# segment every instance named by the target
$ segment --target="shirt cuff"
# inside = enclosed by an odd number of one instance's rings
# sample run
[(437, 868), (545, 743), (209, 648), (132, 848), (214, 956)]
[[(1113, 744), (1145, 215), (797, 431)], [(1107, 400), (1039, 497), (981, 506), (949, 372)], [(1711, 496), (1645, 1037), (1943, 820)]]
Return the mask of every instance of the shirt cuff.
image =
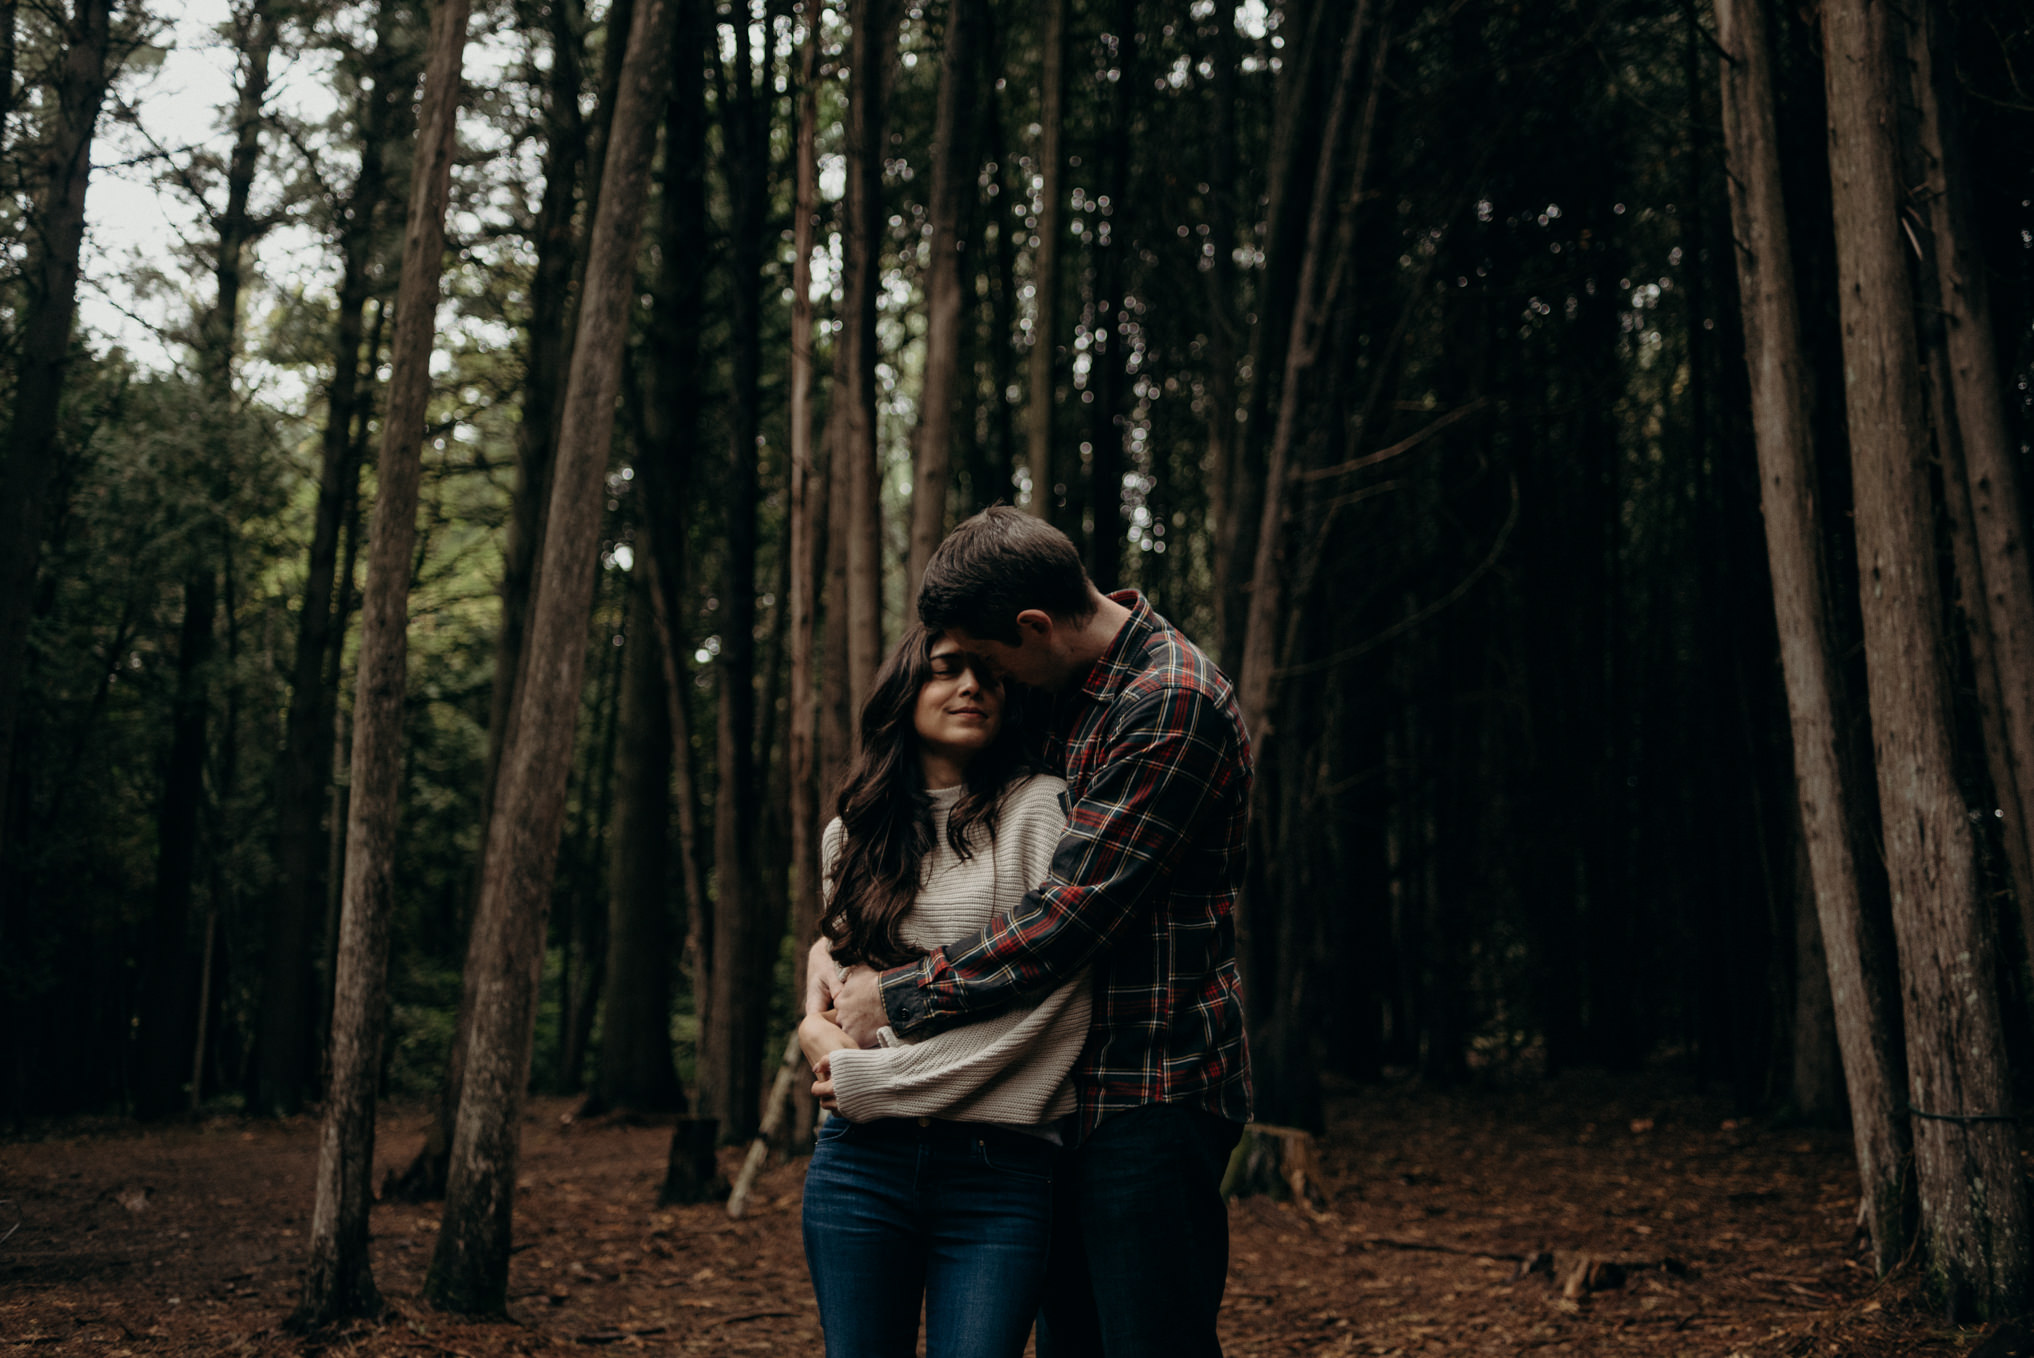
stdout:
[(878, 980), (880, 996), (890, 1025), (899, 1036), (908, 1036), (924, 1027), (933, 1018), (929, 986), (930, 958), (914, 963), (889, 969), (881, 973)]

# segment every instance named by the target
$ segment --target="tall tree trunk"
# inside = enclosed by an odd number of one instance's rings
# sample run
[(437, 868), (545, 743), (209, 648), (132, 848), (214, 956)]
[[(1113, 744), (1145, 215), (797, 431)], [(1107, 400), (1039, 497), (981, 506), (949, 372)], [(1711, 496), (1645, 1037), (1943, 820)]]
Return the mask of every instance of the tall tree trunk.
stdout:
[(952, 472), (954, 409), (959, 389), (964, 298), (962, 284), (964, 202), (972, 200), (976, 165), (973, 126), (978, 47), (984, 0), (952, 0), (947, 13), (933, 135), (930, 201), (930, 255), (925, 282), (928, 313), (925, 364), (916, 442), (906, 594), (913, 600), (927, 561), (944, 533)]
[(1115, 51), (1112, 64), (1119, 77), (1111, 82), (1110, 108), (1099, 148), (1099, 183), (1095, 239), (1092, 244), (1096, 314), (1091, 340), (1089, 386), (1094, 398), (1089, 410), (1088, 517), (1092, 526), (1086, 537), (1086, 565), (1089, 576), (1104, 591), (1118, 587), (1126, 525), (1122, 502), (1130, 325), (1127, 315), (1126, 257), (1134, 248), (1130, 219), (1130, 139), (1137, 87), (1137, 0), (1118, 0), (1114, 26)]
[[(205, 515), (192, 534), (186, 576), (171, 754), (165, 773), (160, 812), (156, 907), (161, 914), (149, 960), (151, 975), (141, 1026), (142, 1059), (137, 1072), (137, 1111), (148, 1117), (187, 1109), (184, 1085), (197, 1021), (192, 1005), (204, 1003), (203, 982), (193, 987), (192, 967), (203, 967), (193, 952), (187, 926), (194, 886), (200, 813), (204, 804), (211, 653), (217, 601), (217, 554), (224, 555), (222, 509), (231, 479), (232, 377), (244, 254), (259, 230), (249, 212), (275, 28), (266, 2), (260, 0), (237, 17), (240, 68), (225, 207), (212, 218), (218, 231), (213, 262), (215, 301), (200, 319), (197, 363), (205, 404), (202, 462), (194, 471), (206, 497)], [(307, 1007), (312, 996), (307, 983), (291, 998)], [(210, 918), (203, 934), (209, 944)]]
[(645, 345), (645, 435), (637, 464), (647, 507), (647, 550), (639, 550), (639, 560), (647, 559), (671, 734), (681, 880), (685, 895), (685, 954), (690, 967), (695, 1013), (708, 1009), (712, 904), (705, 890), (691, 734), (692, 607), (687, 565), (693, 459), (699, 451), (698, 409), (703, 402), (700, 345), (703, 286), (698, 261), (709, 252), (704, 185), (707, 123), (705, 73), (714, 32), (711, 11), (695, 2), (682, 6), (674, 36), (658, 223), (659, 263)]
[[(181, 1111), (185, 1104), (182, 1084), (189, 1069), (195, 998), (189, 919), (197, 860), (199, 815), (202, 808), (211, 662), (215, 642), (216, 578), (207, 559), (186, 573), (169, 746), (157, 814), (157, 859), (148, 950), (137, 1027), (135, 1112), (146, 1119)], [(195, 543), (190, 550), (203, 554), (204, 543)]]
[[(627, 646), (595, 646), (597, 661), (591, 705), (592, 731), (567, 790), (568, 806), (577, 785), (576, 813), (564, 835), (555, 877), (564, 888), (559, 932), (563, 941), (560, 972), (559, 1041), (552, 1086), (559, 1092), (577, 1091), (580, 1087), (606, 972), (609, 908), (613, 878), (601, 871), (602, 843), (609, 845), (608, 862), (613, 863), (619, 842), (613, 813), (621, 775), (617, 755), (622, 723), (622, 699), (629, 656)], [(592, 606), (592, 640), (604, 634), (612, 641), (618, 624), (626, 644), (633, 576), (622, 572), (619, 624), (603, 619), (603, 599), (613, 577), (605, 569), (596, 576)]]
[[(489, 718), (480, 789), (479, 821), (484, 855), (505, 734), (520, 673), (529, 605), (540, 552), (563, 385), (570, 352), (569, 320), (579, 258), (573, 227), (580, 173), (592, 134), (580, 110), (583, 45), (580, 0), (559, 0), (545, 7), (550, 26), (552, 63), (547, 84), (545, 182), (533, 233), (537, 256), (531, 284), (527, 376), (515, 447), (515, 478), (503, 555), (500, 620), (494, 638)], [(411, 1201), (435, 1200), (443, 1194), (472, 1012), (475, 942), (469, 935), (457, 1022), (424, 1143), (400, 1175), (391, 1174), (385, 1190)], [(620, 43), (612, 41), (601, 79), (596, 121), (608, 116), (618, 75)], [(614, 0), (607, 18), (610, 33), (626, 31), (630, 0)], [(598, 164), (586, 167), (589, 217), (598, 187)], [(485, 863), (475, 861), (471, 890), (476, 899)]]
[[(1285, 524), (1291, 510), (1290, 482), (1308, 372), (1319, 354), (1332, 287), (1329, 277), (1330, 225), (1345, 234), (1362, 188), (1361, 152), (1356, 179), (1345, 199), (1337, 196), (1343, 131), (1355, 89), (1357, 66), (1370, 8), (1369, 0), (1357, 0), (1342, 47), (1340, 65), (1323, 126), (1306, 238), (1286, 349), (1277, 425), (1272, 438), (1238, 685), (1239, 704), (1257, 756), (1262, 759), (1272, 740), (1277, 639), (1282, 633), (1285, 580)], [(1374, 97), (1357, 137), (1366, 150), (1374, 120)]]
[(1900, 1107), (1905, 1080), (1893, 967), (1882, 928), (1867, 917), (1858, 864), (1865, 816), (1851, 801), (1867, 792), (1863, 771), (1847, 767), (1831, 587), (1823, 559), (1808, 370), (1803, 351), (1783, 188), (1765, 0), (1718, 0), (1719, 43), (1724, 47), (1722, 113), (1761, 499), (1790, 724), (1800, 823), (1851, 1108), (1854, 1146), (1876, 1268), (1883, 1274), (1901, 1258), (1908, 1236), (1901, 1180), (1910, 1140)]
[(501, 624), (496, 631), (487, 746), (482, 782), (482, 826), (491, 810), (505, 731), (514, 700), (533, 581), (540, 550), (570, 338), (566, 324), (576, 256), (573, 226), (580, 166), (587, 153), (587, 129), (580, 108), (581, 67), (580, 6), (576, 0), (556, 0), (545, 6), (551, 29), (551, 64), (547, 91), (544, 187), (533, 232), (537, 254), (530, 295), (528, 375), (516, 440), (515, 485), (503, 557)]
[(563, 792), (586, 657), (585, 626), (596, 571), (608, 453), (636, 270), (636, 256), (677, 0), (640, 0), (636, 8), (607, 142), (601, 190), (592, 231), (529, 631), (528, 656), (504, 750), (474, 932), (484, 942), (448, 1176), (444, 1218), (424, 1290), (435, 1306), (460, 1312), (498, 1314), (505, 1308), (522, 1099), (525, 1091), (545, 918), (564, 812)]
[(1913, 1141), (1923, 1224), (1934, 1273), (1953, 1313), (2009, 1314), (2025, 1297), (2029, 1259), (2025, 1191), (2007, 1111), (2011, 1099), (2000, 1028), (1991, 927), (1980, 898), (1973, 839), (1954, 772), (1940, 602), (1934, 565), (1928, 439), (1918, 382), (1913, 308), (1902, 233), (1893, 74), (1896, 38), (1884, 0), (1829, 0), (1822, 14), (1831, 170), (1867, 670), (1883, 832), (1902, 982)]
[(0, 464), (0, 828), (9, 824), (6, 802), (11, 783), (11, 753), (27, 659), (27, 640), (50, 492), (60, 457), (58, 415), (75, 309), (93, 136), (110, 75), (111, 16), (118, 0), (75, 0), (63, 28), (64, 52), (53, 90), (50, 134), (36, 171), (38, 190), (23, 277), (26, 287), (6, 458)]
[(767, 49), (753, 50), (746, 20), (733, 26), (733, 71), (723, 74), (721, 106), (725, 174), (730, 205), (731, 383), (730, 437), (721, 499), (725, 514), (719, 620), (712, 970), (709, 1007), (701, 1013), (699, 1084), (705, 1114), (717, 1118), (724, 1139), (746, 1142), (758, 1123), (769, 989), (766, 946), (776, 940), (758, 878), (756, 831), (762, 808), (754, 743), (756, 723), (756, 587), (762, 271), (768, 194), (770, 99), (755, 82), (770, 83)]
[(1236, 174), (1236, 116), (1238, 47), (1233, 15), (1217, 9), (1214, 19), (1215, 37), (1209, 56), (1214, 75), (1208, 85), (1212, 124), (1207, 146), (1209, 191), (1203, 203), (1209, 235), (1201, 263), (1207, 290), (1208, 429), (1206, 466), (1207, 516), (1211, 529), (1215, 653), (1220, 653), (1226, 629), (1235, 535), (1230, 523), (1237, 458), (1237, 363), (1238, 318), (1235, 313)]
[(594, 1108), (654, 1112), (683, 1111), (684, 1100), (673, 1062), (670, 1034), (672, 952), (666, 894), (669, 859), (671, 742), (662, 660), (655, 627), (648, 569), (631, 573), (614, 778), (617, 785), (608, 879), (607, 980), (599, 1058), (591, 1101)]
[(994, 261), (976, 259), (986, 271), (989, 287), (980, 349), (984, 353), (992, 396), (988, 399), (986, 448), (981, 463), (984, 474), (973, 479), (973, 511), (1012, 499), (1016, 494), (1017, 442), (1014, 408), (1018, 393), (1016, 337), (1018, 316), (1014, 228), (1023, 215), (1017, 209), (1027, 196), (1028, 180), (1016, 161), (1006, 121), (1008, 107), (997, 84), (1004, 69), (998, 18), (992, 6), (984, 12), (983, 61), (983, 125), (988, 136), (987, 157), (995, 164), (995, 191), (981, 209), (982, 220), (993, 222)]
[[(819, 12), (808, 13), (800, 57), (799, 94), (795, 139), (794, 254), (792, 278), (789, 397), (789, 536), (786, 597), (789, 661), (787, 792), (791, 870), (790, 926), (794, 942), (794, 995), (804, 994), (808, 945), (817, 936), (819, 863), (818, 700), (814, 672), (817, 635), (815, 602), (822, 583), (818, 568), (824, 559), (828, 501), (825, 473), (813, 464), (814, 327), (811, 264), (817, 224), (817, 167)], [(801, 1139), (812, 1118), (810, 1095), (806, 1093), (794, 1122), (793, 1141)]]
[(1932, 357), (1947, 497), (1958, 528), (1960, 589), (1972, 639), (1986, 749), (2019, 917), (2025, 965), (2034, 970), (2034, 681), (2034, 576), (2029, 570), (2018, 466), (2019, 450), (2012, 434), (1986, 272), (1976, 244), (1968, 162), (1961, 151), (1956, 76), (1946, 40), (1947, 15), (1938, 3), (1919, 5), (1906, 28), (1917, 108), (1918, 197), (1927, 214), (1934, 305), (1924, 331)]
[(848, 348), (846, 379), (834, 393), (843, 415), (832, 427), (841, 435), (832, 452), (845, 491), (847, 668), (850, 703), (856, 711), (869, 691), (882, 651), (882, 538), (879, 451), (876, 420), (877, 301), (885, 220), (882, 190), (885, 70), (894, 33), (891, 0), (850, 0), (849, 90), (846, 129), (847, 188), (844, 207), (845, 290), (843, 338)]
[(1040, 204), (1035, 231), (1032, 274), (1034, 294), (1027, 415), (1027, 465), (1030, 481), (1029, 509), (1036, 515), (1058, 524), (1063, 516), (1061, 476), (1054, 437), (1056, 346), (1065, 201), (1063, 136), (1066, 89), (1065, 71), (1067, 0), (1044, 0), (1041, 22), (1040, 135), (1038, 162)]
[(443, 266), (444, 228), (469, 9), (468, 0), (443, 0), (433, 14), (412, 176), (380, 449), (355, 694), (346, 862), (328, 1083), (306, 1277), (293, 1325), (311, 1328), (344, 1316), (377, 1314), (381, 1306), (367, 1252), (376, 1095), (382, 1050), (406, 675), (408, 606), (431, 354)]
[(285, 1115), (297, 1111), (314, 1086), (316, 1064), (311, 986), (313, 926), (325, 913), (329, 835), (321, 824), (334, 771), (331, 762), (335, 691), (326, 678), (334, 630), (333, 591), (345, 508), (357, 491), (359, 468), (352, 439), (371, 260), (380, 208), (386, 193), (385, 150), (392, 114), (396, 5), (386, 0), (376, 10), (374, 54), (367, 61), (374, 85), (360, 113), (360, 164), (352, 189), (341, 211), (340, 251), (342, 264), (326, 422), (321, 441), (318, 492), (296, 636), (282, 754), (276, 775), (277, 891), (267, 921), (262, 1004), (257, 1030), (255, 1110)]

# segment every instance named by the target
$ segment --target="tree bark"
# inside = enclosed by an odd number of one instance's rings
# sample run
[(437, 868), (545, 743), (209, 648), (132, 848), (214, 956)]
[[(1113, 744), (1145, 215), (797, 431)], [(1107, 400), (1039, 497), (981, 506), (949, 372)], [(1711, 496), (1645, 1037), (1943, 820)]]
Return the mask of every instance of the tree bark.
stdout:
[(469, 0), (443, 0), (433, 14), (408, 210), (370, 540), (360, 656), (356, 673), (347, 848), (328, 1089), (321, 1135), (309, 1263), (293, 1325), (308, 1329), (348, 1315), (374, 1315), (382, 1308), (367, 1255), (376, 1096), (383, 1035), (406, 673), (407, 612), (432, 345), (443, 265), (444, 235)]
[[(789, 687), (787, 750), (788, 813), (791, 866), (791, 928), (794, 944), (794, 995), (804, 994), (808, 945), (817, 936), (819, 867), (818, 700), (814, 671), (817, 635), (815, 602), (822, 585), (818, 567), (825, 557), (828, 495), (825, 472), (813, 464), (814, 327), (811, 266), (817, 223), (817, 167), (819, 12), (808, 13), (801, 51), (795, 150), (794, 247), (790, 333), (789, 424), (789, 554), (786, 608), (788, 613)], [(810, 1122), (809, 1095), (797, 1102), (797, 1136)]]
[[(1273, 715), (1277, 639), (1281, 633), (1285, 579), (1285, 524), (1291, 508), (1289, 483), (1307, 373), (1318, 355), (1328, 299), (1329, 229), (1341, 207), (1339, 230), (1345, 228), (1361, 189), (1361, 168), (1345, 201), (1336, 194), (1343, 134), (1370, 7), (1369, 0), (1358, 0), (1342, 46), (1339, 71), (1325, 117), (1304, 249), (1286, 351), (1278, 419), (1271, 445), (1238, 685), (1239, 705), (1258, 760), (1263, 762), (1274, 734)], [(1366, 145), (1375, 119), (1366, 115), (1358, 140)]]
[(208, 685), (215, 642), (216, 580), (202, 540), (189, 548), (202, 557), (185, 576), (169, 749), (157, 813), (157, 858), (150, 932), (138, 1020), (134, 1103), (136, 1115), (147, 1119), (182, 1111), (186, 1103), (182, 1085), (189, 1068), (195, 999), (189, 921), (197, 858), (199, 815), (203, 804), (205, 748), (210, 699)]
[(884, 228), (882, 177), (884, 142), (883, 95), (888, 57), (894, 34), (891, 0), (850, 0), (850, 69), (846, 131), (847, 182), (844, 241), (846, 284), (842, 338), (849, 348), (846, 379), (833, 397), (842, 407), (842, 418), (833, 426), (841, 437), (832, 454), (842, 471), (846, 502), (846, 602), (848, 686), (851, 706), (857, 711), (870, 687), (882, 653), (882, 544), (880, 468), (876, 421), (877, 299)]
[(1967, 1119), (2004, 1117), (2010, 1097), (1995, 986), (1993, 937), (1980, 898), (1973, 839), (1954, 772), (1940, 600), (1934, 569), (1928, 438), (1922, 410), (1911, 291), (1904, 254), (1893, 84), (1894, 33), (1884, 0), (1828, 0), (1822, 15), (1832, 188), (1868, 682), (1883, 831), (1901, 973), (1915, 1164), (1931, 1271), (1953, 1313), (2010, 1314), (2025, 1297), (2029, 1262), (2025, 1192), (2010, 1122)]
[(528, 655), (504, 752), (474, 932), (484, 942), (449, 1168), (445, 1212), (425, 1291), (438, 1308), (468, 1313), (500, 1314), (505, 1306), (522, 1098), (525, 1090), (545, 916), (564, 813), (563, 791), (586, 656), (584, 633), (597, 562), (607, 460), (635, 275), (636, 254), (677, 0), (641, 0), (636, 8), (607, 142), (600, 196), (592, 231), (530, 625)]
[(267, 923), (262, 1006), (257, 1034), (255, 1110), (275, 1114), (294, 1114), (314, 1087), (316, 1066), (310, 996), (313, 926), (325, 913), (330, 836), (321, 824), (336, 766), (330, 762), (336, 691), (326, 678), (335, 629), (343, 638), (344, 620), (334, 616), (333, 594), (342, 525), (360, 475), (353, 436), (371, 258), (386, 187), (385, 152), (393, 110), (397, 5), (386, 1), (377, 7), (374, 52), (368, 63), (374, 86), (360, 114), (360, 165), (341, 215), (339, 248), (342, 262), (326, 422), (321, 441), (318, 491), (295, 643), (283, 750), (277, 773), (277, 892)]
[(1804, 357), (1783, 188), (1765, 0), (1718, 0), (1718, 41), (1724, 46), (1722, 112), (1761, 499), (1790, 725), (1800, 823), (1851, 1108), (1854, 1147), (1875, 1265), (1882, 1274), (1902, 1257), (1908, 1236), (1901, 1180), (1910, 1140), (1899, 1105), (1905, 1078), (1892, 963), (1882, 933), (1866, 915), (1859, 873), (1863, 818), (1850, 799), (1866, 792), (1863, 771), (1847, 767), (1831, 584), (1824, 564), (1807, 362)]
[(1215, 651), (1225, 672), (1240, 676), (1249, 596), (1264, 495), (1269, 483), (1265, 475), (1266, 424), (1270, 395), (1279, 389), (1277, 368), (1281, 344), (1288, 340), (1299, 259), (1304, 253), (1312, 178), (1306, 174), (1305, 154), (1315, 121), (1306, 115), (1314, 105), (1316, 80), (1332, 54), (1333, 42), (1321, 40), (1329, 5), (1315, 5), (1309, 9), (1306, 31), (1280, 72), (1262, 229), (1266, 264), (1256, 283), (1248, 362), (1250, 387), (1233, 448), (1229, 475), (1219, 488), (1223, 512), (1212, 517), (1211, 559), (1215, 577)]
[(707, 125), (705, 71), (714, 30), (710, 9), (687, 3), (678, 16), (665, 129), (664, 166), (657, 231), (659, 260), (646, 339), (645, 435), (637, 464), (647, 507), (647, 557), (658, 642), (663, 660), (677, 810), (677, 848), (685, 901), (685, 954), (690, 968), (695, 1012), (703, 1014), (709, 1005), (712, 904), (704, 886), (690, 706), (693, 609), (687, 571), (693, 457), (699, 452), (698, 412), (703, 400), (699, 351), (704, 284), (696, 262), (709, 250), (704, 187)]
[(2018, 465), (2019, 451), (2011, 429), (1985, 265), (1977, 248), (1967, 159), (1961, 154), (1956, 77), (1943, 30), (1948, 18), (1937, 3), (1920, 5), (1906, 28), (1916, 104), (1919, 197), (1925, 205), (1935, 304), (1923, 329), (1931, 354), (1947, 496), (1957, 528), (1960, 591), (1971, 634), (1986, 751), (2018, 913), (2025, 966), (2034, 971), (2034, 681), (2034, 576), (2029, 570)]
[(1090, 371), (1088, 512), (1091, 528), (1086, 535), (1086, 567), (1090, 577), (1104, 592), (1118, 588), (1126, 530), (1122, 502), (1130, 324), (1125, 314), (1127, 298), (1125, 255), (1135, 249), (1130, 224), (1130, 138), (1137, 84), (1137, 0), (1118, 0), (1114, 26), (1116, 71), (1105, 129), (1100, 139), (1096, 226), (1091, 247), (1096, 315), (1091, 337)]
[(12, 785), (11, 754), (27, 660), (27, 641), (51, 487), (60, 458), (58, 414), (75, 310), (93, 137), (112, 69), (110, 21), (118, 0), (75, 0), (63, 28), (65, 48), (53, 91), (50, 135), (40, 160), (29, 252), (21, 275), (26, 283), (7, 456), (0, 466), (0, 827), (10, 824), (5, 800)]
[(1205, 201), (1208, 246), (1202, 262), (1208, 298), (1206, 487), (1211, 542), (1212, 600), (1215, 617), (1214, 652), (1221, 657), (1224, 636), (1241, 629), (1226, 626), (1231, 615), (1229, 582), (1233, 575), (1236, 539), (1231, 519), (1239, 437), (1236, 354), (1239, 322), (1235, 313), (1236, 173), (1236, 115), (1238, 47), (1232, 14), (1218, 10), (1214, 18), (1216, 35), (1209, 57), (1214, 73), (1209, 85), (1212, 121), (1208, 147), (1208, 194)]
[[(234, 144), (228, 160), (226, 205), (211, 218), (217, 233), (213, 263), (215, 302), (199, 319), (196, 362), (205, 403), (200, 465), (193, 469), (205, 496), (204, 516), (192, 533), (186, 575), (171, 753), (165, 772), (159, 816), (156, 947), (151, 948), (136, 1086), (137, 1112), (146, 1117), (188, 1110), (199, 1091), (184, 1092), (195, 1032), (203, 1026), (195, 1009), (206, 1001), (202, 979), (194, 990), (192, 968), (205, 969), (192, 952), (188, 923), (195, 882), (200, 815), (204, 805), (210, 672), (218, 588), (216, 554), (223, 555), (221, 510), (231, 477), (232, 382), (244, 253), (260, 230), (249, 212), (275, 28), (266, 2), (257, 0), (244, 15), (236, 15), (240, 70), (234, 112)], [(307, 1009), (312, 994), (306, 983), (290, 998)], [(210, 917), (202, 934), (209, 946)]]
[(701, 1013), (699, 1084), (705, 1115), (717, 1118), (723, 1138), (743, 1141), (753, 1134), (759, 1115), (769, 988), (766, 949), (775, 939), (758, 879), (756, 829), (762, 810), (754, 745), (756, 722), (756, 588), (762, 266), (768, 196), (770, 100), (755, 84), (769, 79), (768, 51), (752, 51), (748, 22), (735, 24), (733, 71), (722, 87), (724, 161), (730, 206), (731, 402), (728, 455), (721, 499), (725, 509), (719, 624), (712, 967), (709, 1007)]
[(1054, 438), (1056, 346), (1061, 247), (1064, 234), (1064, 153), (1061, 146), (1065, 108), (1066, 0), (1045, 0), (1042, 18), (1040, 96), (1039, 190), (1040, 204), (1034, 236), (1032, 277), (1034, 298), (1029, 374), (1026, 460), (1030, 482), (1029, 510), (1055, 524), (1062, 518), (1065, 489), (1060, 480)]
[(916, 441), (906, 596), (914, 600), (927, 561), (944, 533), (951, 482), (955, 406), (959, 389), (964, 303), (962, 283), (964, 202), (972, 200), (976, 163), (973, 131), (977, 58), (984, 0), (952, 0), (947, 12), (932, 147), (932, 181), (929, 198), (930, 255), (925, 277), (927, 320), (925, 363)]
[(591, 1103), (593, 1109), (644, 1112), (683, 1111), (685, 1102), (673, 1062), (670, 1033), (672, 951), (665, 889), (669, 863), (671, 741), (662, 662), (646, 569), (631, 573), (615, 773), (616, 801), (608, 878), (607, 981), (599, 1057)]

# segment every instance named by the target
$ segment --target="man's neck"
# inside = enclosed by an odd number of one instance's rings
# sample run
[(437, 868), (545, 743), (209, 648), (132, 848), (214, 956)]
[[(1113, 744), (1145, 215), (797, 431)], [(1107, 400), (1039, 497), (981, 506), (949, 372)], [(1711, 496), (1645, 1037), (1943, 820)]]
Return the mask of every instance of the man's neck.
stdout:
[(1095, 610), (1067, 640), (1067, 654), (1075, 674), (1084, 673), (1107, 653), (1132, 615), (1130, 609), (1095, 590)]

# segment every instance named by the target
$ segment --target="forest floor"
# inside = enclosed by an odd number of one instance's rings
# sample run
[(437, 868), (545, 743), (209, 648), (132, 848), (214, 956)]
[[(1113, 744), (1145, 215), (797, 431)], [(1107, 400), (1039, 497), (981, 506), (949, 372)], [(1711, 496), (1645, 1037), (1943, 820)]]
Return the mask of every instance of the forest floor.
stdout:
[[(1221, 1329), (1231, 1358), (1295, 1354), (1650, 1355), (1697, 1358), (1966, 1354), (1983, 1332), (1948, 1326), (1919, 1299), (1911, 1268), (1880, 1284), (1861, 1261), (1854, 1223), (1856, 1184), (1847, 1136), (1733, 1118), (1725, 1101), (1665, 1075), (1620, 1079), (1578, 1074), (1528, 1088), (1441, 1094), (1403, 1083), (1334, 1094), (1322, 1157), (1331, 1192), (1324, 1212), (1253, 1197), (1232, 1204), (1232, 1264)], [(0, 1249), (0, 1355), (508, 1355), (638, 1351), (818, 1354), (822, 1349), (798, 1234), (802, 1159), (769, 1170), (739, 1223), (718, 1207), (657, 1208), (669, 1128), (571, 1120), (568, 1102), (537, 1099), (527, 1115), (508, 1323), (471, 1323), (431, 1311), (418, 1292), (437, 1231), (437, 1208), (382, 1202), (373, 1212), (374, 1269), (390, 1312), (304, 1340), (281, 1329), (299, 1284), (312, 1196), (317, 1123), (222, 1120), (144, 1130), (121, 1122), (59, 1122), (0, 1144), (0, 1232), (20, 1220)], [(386, 1168), (416, 1150), (423, 1114), (399, 1107), (384, 1117), (377, 1156)], [(1591, 1257), (1619, 1263), (1615, 1271), (1575, 1276)]]

